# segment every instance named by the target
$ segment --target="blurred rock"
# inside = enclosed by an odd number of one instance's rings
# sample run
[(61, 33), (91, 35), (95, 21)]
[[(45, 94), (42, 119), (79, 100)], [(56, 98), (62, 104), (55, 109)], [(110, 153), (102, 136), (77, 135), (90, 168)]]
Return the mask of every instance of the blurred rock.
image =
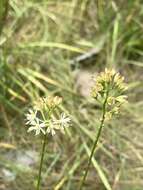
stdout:
[[(6, 155), (4, 155), (6, 161), (7, 160), (11, 162), (7, 165), (9, 165), (9, 169), (7, 169), (7, 167), (0, 168), (0, 178), (4, 179), (3, 180), (8, 182), (13, 181), (15, 180), (17, 173), (19, 170), (23, 172), (31, 170), (33, 165), (38, 161), (38, 153), (36, 151), (32, 150), (14, 150), (6, 153)], [(16, 169), (13, 168), (17, 167), (16, 168)]]
[(2, 178), (6, 181), (11, 182), (9, 181), (14, 181), (16, 177), (15, 173), (5, 168), (3, 168), (2, 171), (2, 176), (3, 174)]
[(90, 71), (85, 70), (81, 69), (83, 70), (79, 70), (75, 77), (76, 82), (76, 86), (75, 84), (77, 90), (78, 90), (81, 95), (85, 97), (89, 97), (90, 96), (91, 88), (92, 87), (94, 83), (93, 78), (93, 73)]
[(16, 158), (17, 163), (25, 166), (30, 166), (36, 163), (38, 159), (38, 155), (37, 152), (30, 150), (26, 150), (28, 151), (19, 151), (17, 154), (17, 160)]
[(8, 152), (5, 156), (5, 159), (12, 161), (10, 162), (14, 162), (14, 164), (18, 167), (22, 169), (22, 168), (26, 169), (30, 169), (32, 166), (33, 165), (37, 162), (38, 158), (38, 153), (36, 151), (32, 150), (16, 150)]

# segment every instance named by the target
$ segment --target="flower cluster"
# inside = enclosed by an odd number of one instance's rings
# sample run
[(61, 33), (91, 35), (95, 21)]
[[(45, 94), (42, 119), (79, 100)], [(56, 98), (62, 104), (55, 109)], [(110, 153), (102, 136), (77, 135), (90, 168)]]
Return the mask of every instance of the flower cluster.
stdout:
[(29, 111), (26, 115), (26, 124), (30, 126), (28, 130), (28, 132), (35, 131), (35, 135), (42, 133), (45, 135), (51, 132), (52, 136), (55, 135), (56, 132), (54, 131), (59, 130), (62, 132), (64, 132), (66, 127), (69, 127), (71, 120), (65, 113), (61, 113), (61, 115), (59, 119), (56, 119), (55, 114), (56, 109), (59, 108), (60, 103), (61, 105), (62, 100), (60, 97), (56, 96), (55, 97), (51, 97), (41, 98), (35, 102), (34, 101), (34, 105), (32, 109), (29, 109)]
[(39, 98), (39, 100), (34, 102), (34, 108), (37, 110), (47, 110), (45, 111), (49, 110), (52, 110), (59, 106), (61, 104), (62, 100), (62, 98), (57, 96), (54, 97), (51, 96), (47, 97)]
[(110, 70), (106, 68), (104, 72), (102, 72), (94, 79), (95, 81), (95, 85), (92, 89), (91, 94), (95, 99), (103, 103), (106, 99), (106, 110), (105, 119), (107, 120), (111, 119), (112, 116), (118, 114), (121, 106), (122, 104), (127, 102), (127, 97), (128, 96), (124, 95), (124, 92), (127, 88), (125, 83), (124, 82), (124, 77), (122, 76), (114, 70), (115, 69)]

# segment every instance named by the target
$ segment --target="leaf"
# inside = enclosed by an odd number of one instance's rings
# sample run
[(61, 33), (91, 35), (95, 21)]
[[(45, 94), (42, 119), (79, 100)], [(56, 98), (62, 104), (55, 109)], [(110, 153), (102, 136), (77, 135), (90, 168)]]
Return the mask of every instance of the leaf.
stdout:
[(34, 43), (20, 44), (19, 47), (22, 48), (29, 48), (27, 47), (32, 48), (40, 47), (44, 48), (42, 47), (47, 48), (45, 47), (54, 48), (64, 49), (66, 50), (75, 52), (80, 53), (84, 53), (85, 51), (77, 47), (76, 47), (62, 43), (52, 42), (32, 42)]
[[(105, 174), (98, 163), (93, 156), (92, 161), (93, 165), (97, 171), (104, 185), (107, 190), (112, 190), (112, 189)], [(84, 145), (86, 151), (88, 155), (89, 157), (91, 153), (91, 152), (89, 148), (85, 142)]]
[(3, 148), (12, 149), (16, 149), (16, 146), (13, 145), (8, 143), (2, 142), (0, 144), (0, 149), (2, 147)]

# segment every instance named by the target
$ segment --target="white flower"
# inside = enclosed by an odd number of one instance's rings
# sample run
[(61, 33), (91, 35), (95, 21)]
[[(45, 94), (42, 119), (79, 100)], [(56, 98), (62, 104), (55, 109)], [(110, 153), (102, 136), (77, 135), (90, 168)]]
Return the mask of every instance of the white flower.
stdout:
[(61, 129), (64, 131), (65, 128), (68, 127), (69, 127), (71, 120), (68, 116), (67, 117), (65, 113), (62, 113), (60, 119), (58, 120), (54, 120), (53, 123), (55, 125), (60, 125)]
[(57, 124), (53, 124), (55, 123), (51, 121), (53, 120), (49, 121), (49, 124), (47, 128), (46, 133), (51, 133), (52, 137), (53, 136), (56, 134), (55, 129), (59, 129), (59, 126)]
[[(44, 135), (48, 133), (50, 133), (53, 137), (56, 133), (56, 130), (60, 130), (64, 133), (65, 128), (69, 126), (70, 124), (71, 119), (64, 113), (61, 114), (60, 119), (56, 119), (53, 114), (50, 116), (51, 118), (47, 120), (44, 120), (46, 121), (40, 119), (39, 117), (38, 119), (38, 113), (37, 115), (38, 110), (36, 109), (29, 109), (28, 113), (26, 115), (26, 124), (29, 124), (30, 126), (28, 130), (27, 130), (28, 132), (35, 131), (35, 135), (41, 134), (40, 133), (40, 132), (44, 134)], [(57, 99), (54, 100), (57, 101)]]
[(58, 120), (54, 118), (52, 118), (49, 122), (46, 132), (47, 133), (51, 133), (53, 137), (56, 133), (55, 130), (62, 130), (60, 131), (64, 132), (65, 127), (69, 127), (69, 125), (71, 120), (67, 115), (66, 117), (65, 113), (62, 113), (60, 119)]
[(37, 118), (34, 118), (36, 119), (32, 121), (31, 124), (31, 125), (27, 131), (30, 132), (34, 130), (36, 132), (35, 135), (39, 135), (41, 131), (45, 136), (46, 133), (44, 129), (42, 128), (46, 127), (46, 126), (44, 122), (40, 122), (42, 121)]
[(31, 124), (35, 121), (37, 113), (37, 110), (35, 110), (29, 109), (29, 113), (26, 114), (26, 120), (27, 120), (26, 124)]

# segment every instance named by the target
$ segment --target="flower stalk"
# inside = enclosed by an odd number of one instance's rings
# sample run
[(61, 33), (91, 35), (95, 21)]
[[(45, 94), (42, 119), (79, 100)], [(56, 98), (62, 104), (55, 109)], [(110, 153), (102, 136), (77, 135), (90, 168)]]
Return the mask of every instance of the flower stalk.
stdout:
[(47, 139), (46, 135), (42, 136), (45, 137), (43, 139), (42, 150), (41, 155), (41, 159), (39, 169), (38, 179), (37, 184), (37, 190), (40, 190), (41, 176), (42, 169), (44, 157), (46, 144), (46, 139)]
[(98, 132), (94, 142), (93, 147), (91, 151), (91, 152), (88, 162), (87, 167), (84, 173), (80, 186), (79, 190), (82, 190), (82, 188), (86, 179), (89, 169), (91, 164), (92, 158), (94, 155), (94, 153), (98, 143), (102, 130), (102, 129), (104, 125), (106, 111), (106, 107), (108, 96), (108, 91), (107, 91), (105, 100), (103, 104), (102, 111), (102, 116)]
[(26, 124), (29, 125), (28, 132), (34, 131), (36, 136), (42, 133), (43, 141), (42, 145), (41, 158), (39, 169), (39, 172), (37, 182), (37, 186), (36, 190), (40, 190), (41, 181), (41, 177), (42, 169), (44, 158), (46, 143), (48, 134), (51, 134), (53, 137), (56, 133), (56, 131), (60, 131), (60, 132), (64, 133), (66, 128), (70, 126), (70, 122), (71, 120), (65, 113), (61, 113), (60, 116), (60, 118), (57, 118), (56, 110), (60, 108), (61, 107), (59, 107), (62, 101), (62, 100), (60, 97), (56, 96), (55, 97), (51, 97), (41, 98), (36, 101), (33, 106), (26, 115)]
[(87, 167), (85, 171), (82, 179), (80, 185), (79, 190), (82, 190), (83, 187), (92, 161), (93, 156), (99, 140), (103, 127), (105, 122), (110, 120), (113, 116), (118, 114), (120, 109), (121, 105), (127, 102), (126, 99), (128, 97), (124, 95), (124, 92), (127, 88), (125, 83), (124, 82), (124, 77), (123, 77), (113, 69), (110, 69), (112, 70), (106, 68), (104, 72), (102, 72), (97, 76), (95, 80), (95, 84), (92, 89), (91, 93), (92, 97), (102, 105), (102, 116), (100, 120), (100, 124), (98, 132), (92, 147), (90, 156), (88, 162)]

